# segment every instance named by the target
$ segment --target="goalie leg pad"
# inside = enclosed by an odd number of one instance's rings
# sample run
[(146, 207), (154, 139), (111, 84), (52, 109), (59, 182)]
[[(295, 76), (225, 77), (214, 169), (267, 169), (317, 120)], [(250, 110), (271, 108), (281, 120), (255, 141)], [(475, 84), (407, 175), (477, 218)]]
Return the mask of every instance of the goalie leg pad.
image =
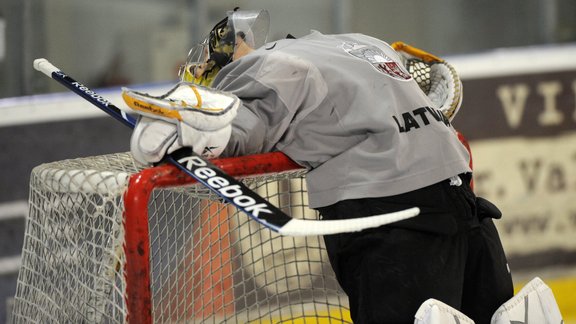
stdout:
[(423, 303), (419, 308), (415, 316), (414, 324), (474, 324), (474, 321), (462, 313), (450, 306), (436, 299), (430, 298)]
[(558, 324), (563, 323), (563, 319), (555, 299), (552, 291), (540, 278), (536, 277), (527, 284), (511, 299), (498, 308), (491, 320), (491, 324), (511, 324), (515, 323), (532, 324)]

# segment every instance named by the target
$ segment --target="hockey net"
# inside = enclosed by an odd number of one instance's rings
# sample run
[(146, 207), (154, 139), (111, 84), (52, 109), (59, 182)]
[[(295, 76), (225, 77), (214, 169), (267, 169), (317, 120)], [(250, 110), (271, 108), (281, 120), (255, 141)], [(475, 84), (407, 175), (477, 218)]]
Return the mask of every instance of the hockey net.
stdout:
[[(253, 221), (172, 166), (166, 165), (142, 170), (138, 168), (128, 153), (115, 154), (61, 161), (37, 166), (31, 174), (29, 203), (21, 265), (12, 315), (12, 322), (81, 323), (207, 323), (236, 323), (321, 322), (350, 323), (347, 298), (340, 289), (330, 267), (321, 237), (282, 237)], [(231, 175), (240, 177), (244, 183), (285, 212), (297, 218), (318, 218), (317, 212), (307, 208), (305, 172), (279, 152), (254, 156), (214, 160), (215, 164)]]

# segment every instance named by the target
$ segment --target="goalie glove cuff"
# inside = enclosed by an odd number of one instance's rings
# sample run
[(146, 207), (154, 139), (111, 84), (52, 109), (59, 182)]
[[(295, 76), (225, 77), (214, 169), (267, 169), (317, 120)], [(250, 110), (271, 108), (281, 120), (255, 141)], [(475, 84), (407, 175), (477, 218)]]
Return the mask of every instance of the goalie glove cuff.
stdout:
[(229, 125), (218, 130), (212, 131), (204, 131), (195, 129), (181, 122), (178, 126), (163, 120), (149, 118), (142, 116), (138, 122), (132, 134), (130, 146), (133, 157), (139, 163), (145, 165), (152, 165), (161, 161), (166, 154), (169, 154), (183, 147), (191, 147), (195, 153), (207, 159), (212, 159), (217, 157), (222, 153), (230, 138), (231, 132), (231, 126)]
[(230, 138), (231, 134), (231, 124), (217, 130), (211, 131), (198, 130), (184, 123), (180, 123), (178, 127), (178, 137), (176, 143), (170, 147), (168, 153), (171, 153), (182, 147), (192, 147), (193, 151), (204, 158), (209, 159), (217, 158), (222, 153)]
[(175, 143), (178, 134), (176, 125), (167, 122), (162, 120), (154, 119), (142, 116), (140, 117), (136, 126), (132, 134), (130, 145), (132, 155), (136, 161), (144, 165), (150, 165), (159, 162), (164, 156), (170, 147)]

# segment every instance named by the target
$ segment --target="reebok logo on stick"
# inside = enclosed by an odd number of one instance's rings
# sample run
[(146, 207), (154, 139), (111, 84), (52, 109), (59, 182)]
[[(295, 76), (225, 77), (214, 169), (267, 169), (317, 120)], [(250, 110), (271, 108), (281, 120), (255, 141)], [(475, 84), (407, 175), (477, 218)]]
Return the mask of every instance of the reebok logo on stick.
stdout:
[(105, 105), (110, 105), (110, 102), (101, 96), (89, 89), (89, 88), (78, 82), (72, 82), (71, 84), (80, 90), (87, 95), (91, 97), (97, 101)]
[(254, 198), (244, 194), (243, 189), (240, 185), (231, 183), (226, 177), (218, 174), (217, 170), (212, 168), (202, 159), (196, 156), (189, 156), (177, 160), (181, 165), (190, 171), (199, 179), (204, 180), (205, 184), (211, 188), (216, 190), (224, 197), (232, 200), (235, 205), (242, 208), (247, 212), (251, 213), (255, 217), (260, 217), (260, 213), (274, 214), (265, 203), (258, 203)]

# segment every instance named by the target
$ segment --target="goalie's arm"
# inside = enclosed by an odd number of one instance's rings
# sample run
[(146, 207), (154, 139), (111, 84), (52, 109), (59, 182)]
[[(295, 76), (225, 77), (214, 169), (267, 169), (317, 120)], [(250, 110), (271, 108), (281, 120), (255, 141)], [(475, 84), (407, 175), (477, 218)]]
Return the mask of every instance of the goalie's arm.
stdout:
[(327, 95), (327, 89), (322, 75), (314, 65), (304, 60), (300, 60), (281, 52), (276, 52), (271, 55), (250, 55), (242, 58), (242, 64), (229, 65), (217, 75), (212, 86), (217, 89), (233, 94), (240, 98), (250, 98), (243, 101), (233, 122), (233, 136), (222, 154), (226, 156), (239, 156), (281, 150), (282, 140), (301, 119), (319, 106), (322, 101)]

